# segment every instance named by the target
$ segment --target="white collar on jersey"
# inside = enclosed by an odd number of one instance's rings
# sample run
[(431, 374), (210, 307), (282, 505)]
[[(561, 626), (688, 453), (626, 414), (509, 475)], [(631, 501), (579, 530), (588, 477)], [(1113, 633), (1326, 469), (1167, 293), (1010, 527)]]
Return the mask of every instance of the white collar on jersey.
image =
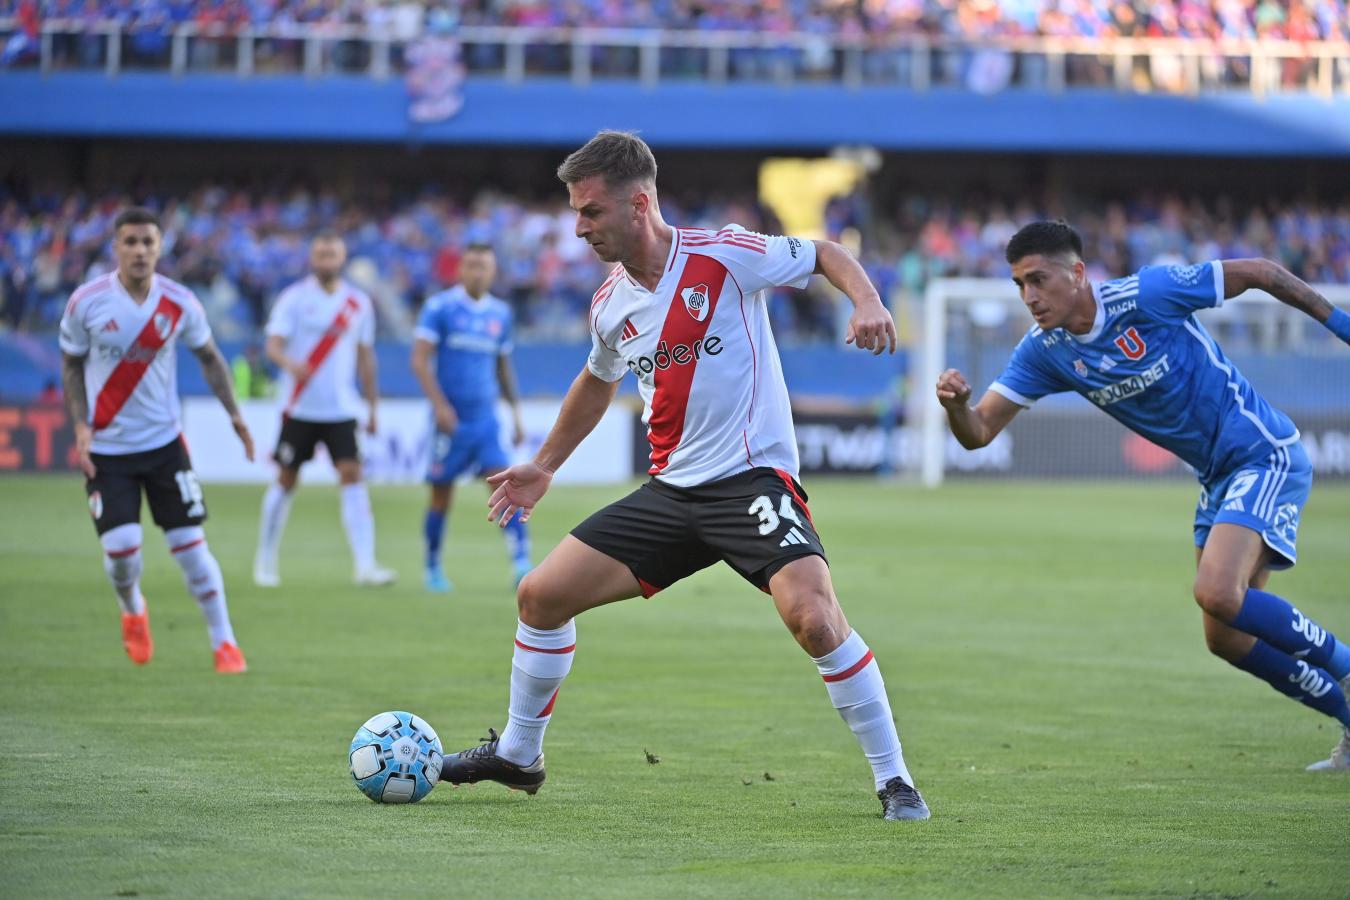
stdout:
[(159, 293), (159, 276), (157, 272), (152, 272), (145, 301), (138, 301), (132, 297), (120, 277), (120, 271), (115, 268), (111, 274), (112, 282), (118, 294), (128, 302), (137, 307), (142, 307)]
[(307, 279), (314, 289), (328, 298), (335, 298), (345, 293), (349, 293), (350, 289), (345, 279), (339, 275), (334, 291), (330, 293), (323, 288), (322, 284), (314, 273), (307, 275)]
[(1105, 307), (1099, 293), (1099, 282), (1090, 282), (1093, 297), (1096, 304), (1096, 313), (1092, 327), (1088, 333), (1081, 335), (1074, 334), (1066, 329), (1063, 329), (1069, 337), (1082, 344), (1087, 344), (1096, 340), (1101, 334), (1104, 329), (1105, 321)]

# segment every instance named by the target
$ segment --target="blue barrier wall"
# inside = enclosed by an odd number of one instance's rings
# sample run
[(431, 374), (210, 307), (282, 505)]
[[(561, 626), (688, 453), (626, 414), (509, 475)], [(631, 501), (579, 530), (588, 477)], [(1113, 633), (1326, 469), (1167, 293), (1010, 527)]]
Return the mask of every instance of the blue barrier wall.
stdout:
[(597, 83), (583, 89), (557, 79), (533, 79), (514, 86), (488, 77), (467, 84), (464, 111), (448, 122), (419, 126), (408, 121), (403, 84), (345, 75), (307, 81), (303, 77), (203, 75), (56, 73), (9, 72), (0, 75), (0, 135), (391, 142), (462, 144), (576, 145), (601, 128), (638, 128), (654, 146), (695, 148), (768, 147), (819, 149), (846, 143), (869, 144), (885, 149), (1077, 153), (1150, 153), (1249, 156), (1350, 156), (1350, 97), (1326, 100), (1299, 94), (1258, 99), (1238, 93), (1189, 98), (1079, 88), (1059, 95), (1014, 89), (988, 97), (950, 88), (919, 93), (898, 89), (805, 85), (799, 86), (663, 84), (649, 90), (634, 82)]
[[(824, 346), (781, 351), (787, 383), (794, 396), (822, 396), (865, 402), (885, 392), (905, 363), (904, 354), (876, 359), (863, 352)], [(0, 335), (0, 398), (22, 402), (33, 399), (48, 380), (60, 380), (60, 353), (54, 336)], [(527, 397), (561, 397), (586, 362), (589, 344), (518, 344), (514, 358), (521, 393)], [(382, 397), (416, 397), (422, 394), (410, 367), (410, 346), (384, 341), (377, 345)], [(180, 346), (178, 356), (179, 387), (184, 394), (210, 394), (193, 355)], [(222, 342), (222, 350), (231, 361), (242, 349), (238, 342)], [(621, 391), (636, 394), (635, 380), (625, 379)]]

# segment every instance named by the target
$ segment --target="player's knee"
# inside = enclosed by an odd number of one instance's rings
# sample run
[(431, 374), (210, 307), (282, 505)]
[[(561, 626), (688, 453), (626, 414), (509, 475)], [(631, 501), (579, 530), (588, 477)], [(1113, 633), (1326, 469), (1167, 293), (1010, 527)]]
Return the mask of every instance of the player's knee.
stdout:
[(1199, 607), (1211, 616), (1224, 622), (1230, 622), (1236, 617), (1241, 607), (1245, 591), (1243, 587), (1228, 578), (1213, 576), (1203, 572), (1197, 576), (1194, 586), (1194, 597)]
[(288, 493), (292, 492), (296, 487), (298, 480), (298, 469), (283, 467), (278, 470), (278, 484), (282, 490)]
[(540, 576), (536, 570), (525, 575), (517, 588), (517, 598), (518, 614), (521, 621), (532, 627), (548, 629), (559, 627), (572, 616), (565, 610), (560, 610), (561, 604), (556, 592), (546, 579)]
[(847, 637), (847, 626), (831, 592), (827, 588), (810, 590), (797, 598), (784, 618), (795, 639), (811, 656), (822, 656), (832, 651)]
[(142, 530), (140, 524), (127, 524), (111, 529), (99, 538), (104, 550), (105, 571), (115, 584), (125, 585), (135, 581), (139, 576), (142, 565), (141, 543), (142, 539)]

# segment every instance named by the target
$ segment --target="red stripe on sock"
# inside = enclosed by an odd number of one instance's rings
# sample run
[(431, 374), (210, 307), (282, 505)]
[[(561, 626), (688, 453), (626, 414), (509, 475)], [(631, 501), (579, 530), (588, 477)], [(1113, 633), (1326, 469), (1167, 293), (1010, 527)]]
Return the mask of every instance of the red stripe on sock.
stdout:
[(542, 711), (535, 718), (542, 718), (550, 715), (555, 703), (560, 688), (555, 690), (549, 701)]
[(113, 551), (106, 551), (106, 555), (111, 558), (117, 559), (129, 556), (139, 551), (140, 549), (139, 545), (125, 550)]
[(860, 671), (873, 660), (873, 654), (869, 649), (863, 657), (853, 665), (847, 669), (837, 673), (822, 676), (824, 681), (828, 683), (832, 683), (848, 679)]
[(204, 538), (200, 538), (184, 544), (171, 548), (171, 553), (176, 554), (187, 550), (200, 544), (204, 543)]
[(217, 596), (217, 591), (212, 590), (198, 597), (199, 602), (206, 602), (212, 599)]
[(639, 577), (638, 581), (643, 598), (649, 598), (653, 596), (663, 589), (654, 585), (640, 578)]
[(550, 654), (564, 654), (573, 652), (575, 649), (575, 643), (564, 648), (555, 649), (541, 648), (530, 646), (516, 639), (514, 644), (520, 648), (532, 652)]

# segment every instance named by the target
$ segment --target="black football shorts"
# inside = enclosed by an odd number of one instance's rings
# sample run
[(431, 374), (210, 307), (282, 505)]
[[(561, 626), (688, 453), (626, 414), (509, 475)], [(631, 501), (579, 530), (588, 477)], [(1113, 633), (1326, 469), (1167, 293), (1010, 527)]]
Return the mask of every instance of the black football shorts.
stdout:
[(578, 540), (625, 564), (638, 579), (644, 596), (648, 597), (686, 577), (721, 560), (755, 586), (767, 592), (769, 579), (787, 563), (810, 554), (825, 558), (824, 548), (811, 520), (805, 492), (787, 472), (761, 467), (694, 488), (674, 487), (653, 478), (632, 493), (590, 516), (571, 532)]

